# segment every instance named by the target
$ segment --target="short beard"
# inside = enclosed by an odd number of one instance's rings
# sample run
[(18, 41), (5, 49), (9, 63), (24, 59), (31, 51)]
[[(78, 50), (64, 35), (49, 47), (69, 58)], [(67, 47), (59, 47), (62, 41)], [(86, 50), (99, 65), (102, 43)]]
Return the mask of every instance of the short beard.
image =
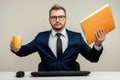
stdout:
[(59, 27), (61, 28), (53, 28), (54, 30), (59, 31), (63, 29), (63, 27)]
[(50, 23), (52, 27), (55, 31), (62, 31), (60, 30), (64, 29), (65, 25), (65, 22), (62, 26), (61, 24), (61, 27), (57, 28), (53, 27), (54, 26)]

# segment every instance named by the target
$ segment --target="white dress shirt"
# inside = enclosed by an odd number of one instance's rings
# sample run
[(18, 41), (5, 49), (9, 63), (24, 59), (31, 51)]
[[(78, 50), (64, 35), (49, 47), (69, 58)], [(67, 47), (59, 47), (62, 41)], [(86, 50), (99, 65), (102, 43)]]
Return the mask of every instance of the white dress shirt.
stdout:
[[(49, 38), (49, 46), (52, 51), (53, 52), (56, 57), (57, 55), (56, 47), (57, 37), (56, 32), (53, 30), (52, 31)], [(62, 49), (63, 51), (61, 52), (64, 52), (68, 45), (68, 36), (66, 30), (65, 28), (61, 33), (63, 35), (61, 36), (60, 37), (62, 41)]]
[[(52, 51), (57, 58), (57, 54), (56, 47), (57, 37), (56, 33), (52, 28), (52, 31), (49, 38), (49, 46)], [(62, 50), (63, 54), (65, 50), (68, 46), (68, 36), (66, 30), (65, 28), (61, 33), (63, 35), (60, 37), (62, 41), (62, 48), (63, 52)], [(99, 51), (100, 49), (101, 51), (102, 46), (96, 46), (94, 43), (94, 48)]]

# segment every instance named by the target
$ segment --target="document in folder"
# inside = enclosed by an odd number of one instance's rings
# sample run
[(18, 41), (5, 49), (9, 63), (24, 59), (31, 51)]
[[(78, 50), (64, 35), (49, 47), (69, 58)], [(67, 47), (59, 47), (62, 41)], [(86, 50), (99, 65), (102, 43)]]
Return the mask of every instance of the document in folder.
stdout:
[(84, 33), (85, 34), (85, 38), (86, 38), (88, 44), (89, 44), (93, 43), (96, 39), (95, 34), (96, 34), (98, 29), (103, 28), (105, 30), (105, 34), (106, 34), (111, 31), (115, 28), (115, 26), (114, 22), (111, 8), (109, 4), (104, 5), (102, 8), (101, 8), (90, 15), (84, 19), (80, 22)]

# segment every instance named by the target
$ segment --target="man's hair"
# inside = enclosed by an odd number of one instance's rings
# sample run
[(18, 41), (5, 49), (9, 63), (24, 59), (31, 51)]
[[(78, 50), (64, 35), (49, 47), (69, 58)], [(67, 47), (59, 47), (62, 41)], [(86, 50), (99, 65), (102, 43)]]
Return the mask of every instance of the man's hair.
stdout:
[(57, 10), (55, 11), (62, 9), (65, 13), (65, 17), (66, 15), (66, 10), (61, 6), (57, 4), (53, 5), (53, 6), (49, 11), (49, 18), (51, 15), (51, 11), (53, 10)]

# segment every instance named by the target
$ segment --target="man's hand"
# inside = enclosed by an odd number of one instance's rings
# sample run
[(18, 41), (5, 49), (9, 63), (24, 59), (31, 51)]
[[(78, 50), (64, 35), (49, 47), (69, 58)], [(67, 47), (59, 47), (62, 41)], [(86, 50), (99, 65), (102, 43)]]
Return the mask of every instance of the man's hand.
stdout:
[(13, 46), (13, 42), (11, 40), (10, 45), (10, 51), (11, 49), (14, 53), (15, 52), (19, 51), (19, 49), (15, 49)]
[(96, 39), (95, 44), (96, 46), (100, 46), (105, 39), (106, 38), (104, 29), (99, 29), (96, 34), (95, 37), (96, 35)]

